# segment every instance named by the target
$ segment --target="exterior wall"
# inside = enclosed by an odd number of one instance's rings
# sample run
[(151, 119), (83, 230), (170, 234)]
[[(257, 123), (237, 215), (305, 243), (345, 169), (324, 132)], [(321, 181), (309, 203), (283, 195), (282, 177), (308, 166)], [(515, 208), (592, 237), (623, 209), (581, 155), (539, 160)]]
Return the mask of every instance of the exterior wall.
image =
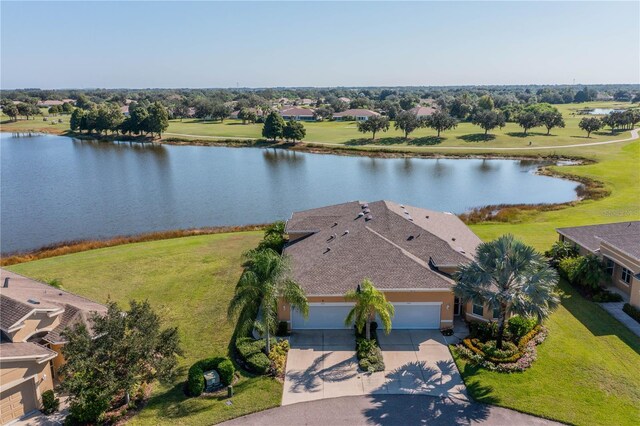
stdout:
[(56, 379), (60, 378), (59, 377), (59, 370), (65, 362), (64, 356), (62, 354), (62, 350), (63, 344), (56, 344), (58, 345), (51, 344), (49, 348), (59, 354), (51, 361), (52, 365), (52, 371)]
[(30, 361), (25, 360), (21, 361), (3, 361), (0, 367), (0, 383), (3, 390), (14, 383), (17, 384), (34, 375), (36, 386), (36, 396), (40, 404), (41, 394), (47, 390), (53, 390), (53, 381), (50, 363), (46, 362), (39, 364), (35, 361)]
[(20, 329), (12, 333), (8, 337), (14, 342), (22, 342), (27, 341), (28, 338), (34, 334), (43, 331), (50, 331), (58, 325), (60, 321), (60, 314), (50, 318), (45, 312), (33, 313), (34, 314), (24, 321), (25, 325)]
[(630, 294), (630, 304), (640, 309), (640, 279), (636, 278), (635, 276), (632, 280)]
[[(387, 301), (392, 302), (442, 302), (440, 324), (440, 328), (447, 328), (453, 326), (454, 304), (454, 294), (450, 291), (437, 291), (433, 292), (415, 291), (406, 292), (396, 291), (384, 291)], [(317, 303), (346, 302), (343, 296), (308, 296), (308, 303)], [(285, 302), (281, 299), (279, 302), (278, 313), (278, 319), (281, 321), (290, 321), (290, 305)]]
[(482, 317), (477, 315), (473, 314), (473, 302), (468, 302), (464, 307), (464, 316), (467, 321), (485, 321), (487, 322), (493, 320), (493, 310), (484, 305), (483, 313)]
[(594, 254), (578, 244), (574, 241), (562, 235), (559, 235), (559, 240), (562, 241), (569, 243), (573, 245), (577, 248), (580, 255), (584, 256), (588, 254)]

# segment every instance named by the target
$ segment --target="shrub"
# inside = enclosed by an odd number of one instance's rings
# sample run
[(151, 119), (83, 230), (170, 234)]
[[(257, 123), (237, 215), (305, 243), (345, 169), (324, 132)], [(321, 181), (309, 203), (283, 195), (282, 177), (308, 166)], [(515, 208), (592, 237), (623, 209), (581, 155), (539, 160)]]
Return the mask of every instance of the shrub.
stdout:
[(58, 411), (60, 402), (59, 398), (56, 398), (53, 390), (48, 390), (42, 393), (42, 403), (43, 407), (42, 412), (46, 415), (48, 415)]
[(485, 343), (480, 343), (480, 349), (489, 357), (497, 359), (505, 359), (513, 357), (515, 355), (520, 355), (518, 348), (514, 343), (506, 341), (503, 342), (503, 349), (497, 349), (495, 340), (492, 340)]
[(576, 272), (575, 281), (579, 285), (593, 289), (599, 289), (601, 283), (608, 277), (605, 271), (604, 263), (596, 255), (589, 255), (580, 257), (580, 261)]
[[(271, 362), (265, 353), (266, 347), (266, 343), (265, 339), (256, 340), (249, 337), (236, 339), (236, 350), (248, 369), (253, 372), (259, 374), (265, 374), (269, 369)], [(271, 345), (273, 346), (277, 343), (275, 339), (271, 339)]]
[(623, 311), (626, 313), (638, 322), (640, 323), (640, 310), (626, 302), (624, 306), (623, 306)]
[(567, 242), (561, 241), (556, 241), (549, 250), (544, 253), (546, 257), (550, 258), (550, 262), (553, 266), (557, 266), (559, 262), (563, 259), (572, 257), (576, 257), (580, 254), (577, 249), (574, 245)]
[(574, 284), (577, 277), (582, 258), (581, 256), (577, 257), (568, 257), (561, 260), (558, 264), (558, 271), (561, 276), (569, 281), (570, 283)]
[(271, 351), (268, 357), (271, 362), (271, 368), (274, 375), (282, 376), (285, 372), (286, 360), (287, 353), (289, 349), (289, 343), (286, 339), (279, 342), (272, 346)]
[(190, 396), (198, 396), (202, 394), (205, 388), (204, 371), (214, 370), (218, 371), (221, 381), (224, 385), (228, 385), (232, 383), (233, 377), (235, 373), (235, 369), (230, 359), (225, 357), (214, 357), (198, 361), (192, 365), (188, 372), (187, 389)]
[(286, 321), (281, 321), (278, 323), (278, 327), (276, 332), (276, 336), (282, 337), (284, 336), (288, 336), (289, 334), (288, 325)]
[(470, 337), (479, 339), (481, 341), (488, 341), (496, 338), (497, 334), (497, 323), (492, 321), (493, 322), (471, 322), (469, 326), (470, 332)]
[(536, 324), (536, 320), (533, 318), (527, 318), (517, 315), (512, 317), (508, 320), (507, 327), (508, 331), (513, 335), (513, 339), (517, 340), (526, 334), (534, 328)]
[(621, 302), (625, 299), (619, 294), (606, 290), (602, 290), (594, 295), (592, 298), (593, 301), (599, 303)]
[(362, 338), (356, 338), (356, 352), (359, 362), (359, 366), (361, 370), (368, 372), (384, 371), (384, 363), (382, 353), (379, 347), (376, 339), (369, 340)]

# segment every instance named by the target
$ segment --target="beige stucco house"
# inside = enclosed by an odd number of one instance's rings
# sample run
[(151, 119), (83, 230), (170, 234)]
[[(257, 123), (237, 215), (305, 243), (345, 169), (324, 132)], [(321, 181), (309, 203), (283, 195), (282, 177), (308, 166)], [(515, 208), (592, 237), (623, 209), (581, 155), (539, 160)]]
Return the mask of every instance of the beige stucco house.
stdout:
[(569, 242), (577, 247), (581, 255), (593, 254), (603, 259), (611, 276), (611, 284), (628, 296), (628, 302), (636, 307), (640, 308), (640, 221), (631, 221), (596, 225), (562, 228), (557, 229), (560, 241)]
[(94, 312), (105, 313), (107, 307), (84, 298), (12, 272), (0, 268), (0, 330), (1, 334), (0, 351), (0, 408), (1, 424), (9, 423), (40, 408), (42, 392), (53, 388), (59, 369), (65, 361), (60, 350), (65, 343), (63, 333), (64, 329), (83, 322), (91, 330), (91, 318)]
[(472, 260), (480, 240), (456, 215), (383, 201), (368, 203), (356, 201), (294, 213), (285, 227), (289, 240), (284, 252), (291, 260), (293, 278), (304, 288), (310, 307), (309, 317), (305, 320), (299, 312), (283, 301), (279, 304), (279, 320), (288, 322), (291, 329), (346, 329), (344, 321), (353, 304), (342, 297), (349, 290), (354, 290), (364, 278), (369, 278), (394, 306), (393, 329), (441, 329), (453, 327), (454, 315), (462, 315), (464, 310), (452, 292), (454, 281), (451, 276), (461, 264)]

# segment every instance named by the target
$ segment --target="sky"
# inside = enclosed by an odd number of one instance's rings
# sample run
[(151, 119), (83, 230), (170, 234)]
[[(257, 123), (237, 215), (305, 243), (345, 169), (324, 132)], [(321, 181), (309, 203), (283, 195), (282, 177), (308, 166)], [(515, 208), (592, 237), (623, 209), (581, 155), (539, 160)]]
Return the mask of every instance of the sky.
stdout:
[(419, 86), (461, 85), (640, 83), (640, 1), (625, 2), (215, 2), (12, 2), (1, 0), (0, 43), (0, 88), (133, 88), (236, 87)]

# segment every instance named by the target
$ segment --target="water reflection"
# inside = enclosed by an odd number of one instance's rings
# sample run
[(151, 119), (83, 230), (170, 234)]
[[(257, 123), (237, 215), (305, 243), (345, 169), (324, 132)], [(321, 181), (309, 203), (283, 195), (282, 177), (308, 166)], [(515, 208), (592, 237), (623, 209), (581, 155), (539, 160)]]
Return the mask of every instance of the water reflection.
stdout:
[(295, 151), (273, 148), (268, 149), (264, 149), (263, 153), (263, 157), (268, 165), (276, 167), (280, 165), (292, 166), (297, 167), (301, 165), (304, 161), (304, 157)]

